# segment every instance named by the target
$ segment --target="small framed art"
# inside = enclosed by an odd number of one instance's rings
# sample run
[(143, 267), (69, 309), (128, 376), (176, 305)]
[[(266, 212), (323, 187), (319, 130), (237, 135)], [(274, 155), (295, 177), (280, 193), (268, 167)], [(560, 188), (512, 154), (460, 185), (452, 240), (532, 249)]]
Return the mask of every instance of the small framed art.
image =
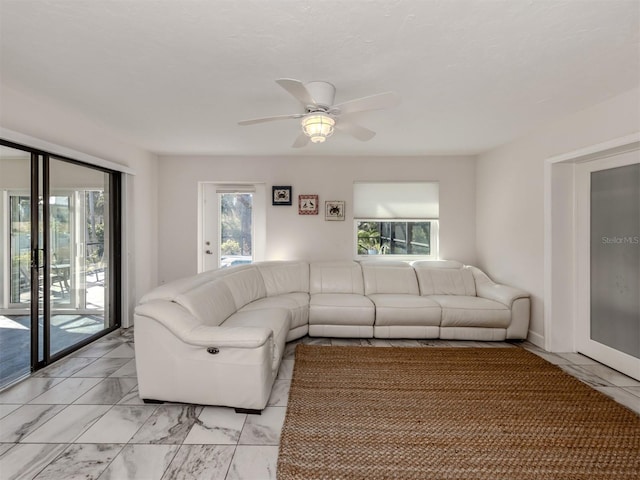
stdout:
[(312, 194), (314, 195), (299, 195), (298, 197), (299, 215), (318, 215), (318, 195)]
[(272, 205), (292, 205), (292, 190), (291, 186), (272, 186)]
[(325, 201), (325, 220), (330, 221), (341, 221), (345, 220), (345, 201)]

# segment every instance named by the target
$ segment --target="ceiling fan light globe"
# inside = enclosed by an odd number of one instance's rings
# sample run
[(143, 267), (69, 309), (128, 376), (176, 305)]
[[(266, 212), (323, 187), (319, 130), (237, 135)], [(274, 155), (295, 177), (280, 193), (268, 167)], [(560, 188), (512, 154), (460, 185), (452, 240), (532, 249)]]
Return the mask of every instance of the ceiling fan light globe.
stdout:
[(314, 113), (304, 117), (301, 122), (303, 132), (311, 138), (312, 143), (321, 143), (325, 141), (327, 137), (331, 136), (334, 132), (335, 120), (326, 114), (320, 114)]

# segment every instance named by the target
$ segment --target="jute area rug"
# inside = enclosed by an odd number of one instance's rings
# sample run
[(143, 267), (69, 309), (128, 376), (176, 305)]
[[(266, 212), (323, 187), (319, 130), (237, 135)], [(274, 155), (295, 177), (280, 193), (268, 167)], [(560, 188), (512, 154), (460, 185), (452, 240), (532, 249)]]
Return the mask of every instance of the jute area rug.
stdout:
[(404, 348), (336, 347), (299, 345), (296, 350), (295, 364), (287, 412), (281, 438), (277, 476), (278, 480), (353, 479), (403, 479), (526, 480), (530, 479), (587, 480), (640, 479), (640, 417), (537, 356), (520, 348)]

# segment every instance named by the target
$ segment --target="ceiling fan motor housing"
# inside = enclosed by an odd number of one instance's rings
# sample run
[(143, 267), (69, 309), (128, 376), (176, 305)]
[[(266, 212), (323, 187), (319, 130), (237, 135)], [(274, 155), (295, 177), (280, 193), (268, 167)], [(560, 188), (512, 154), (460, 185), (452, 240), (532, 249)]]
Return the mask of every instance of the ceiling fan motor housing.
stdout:
[(305, 84), (306, 88), (316, 105), (311, 105), (307, 106), (307, 109), (312, 109), (308, 111), (316, 111), (318, 107), (323, 107), (323, 110), (327, 110), (334, 104), (335, 92), (336, 90), (334, 85), (328, 82), (320, 81), (313, 81)]

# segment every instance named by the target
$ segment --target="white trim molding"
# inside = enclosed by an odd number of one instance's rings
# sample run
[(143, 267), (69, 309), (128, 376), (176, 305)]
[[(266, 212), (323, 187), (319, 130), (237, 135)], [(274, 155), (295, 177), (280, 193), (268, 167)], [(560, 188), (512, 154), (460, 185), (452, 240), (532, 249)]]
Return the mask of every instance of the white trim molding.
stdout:
[(640, 148), (640, 131), (632, 134), (545, 159), (544, 168), (544, 349), (553, 352), (575, 352), (576, 348), (577, 286), (576, 249), (575, 240), (577, 207), (576, 202), (575, 165), (603, 158)]
[(0, 137), (4, 140), (42, 151), (84, 162), (96, 166), (132, 175), (136, 174), (135, 170), (131, 169), (130, 167), (94, 156), (34, 137), (10, 130), (0, 126)]

